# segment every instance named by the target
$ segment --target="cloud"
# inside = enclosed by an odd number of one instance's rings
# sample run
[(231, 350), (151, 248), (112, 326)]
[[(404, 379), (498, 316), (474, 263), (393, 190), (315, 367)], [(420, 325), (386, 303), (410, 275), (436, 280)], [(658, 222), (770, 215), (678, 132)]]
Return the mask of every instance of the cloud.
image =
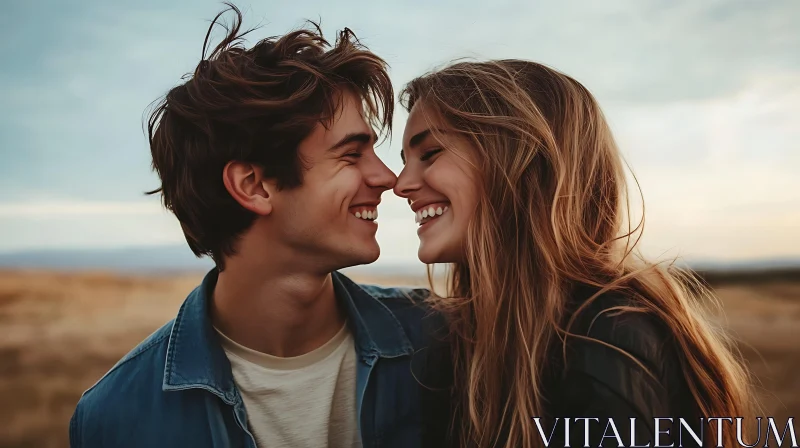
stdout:
[[(791, 167), (799, 166), (800, 116), (800, 32), (793, 21), (800, 13), (800, 2), (789, 0), (770, 1), (654, 2), (611, 0), (600, 2), (444, 2), (296, 2), (278, 7), (268, 3), (241, 3), (248, 25), (263, 24), (250, 40), (295, 29), (305, 18), (320, 18), (327, 35), (348, 25), (364, 42), (389, 62), (396, 89), (415, 76), (458, 57), (533, 59), (558, 68), (584, 83), (598, 97), (613, 126), (621, 148), (642, 182), (648, 212), (646, 240), (655, 253), (665, 248), (721, 257), (766, 256), (800, 250), (789, 229), (800, 227), (797, 214), (800, 185)], [(99, 246), (184, 242), (177, 222), (152, 199), (144, 199), (141, 193), (157, 186), (141, 125), (146, 106), (173, 86), (198, 63), (208, 22), (222, 6), (221, 2), (180, 0), (166, 5), (146, 0), (123, 4), (90, 1), (67, 5), (59, 1), (13, 2), (0, 21), (0, 57), (11, 62), (0, 75), (0, 94), (5, 99), (0, 119), (0, 231), (15, 238), (0, 242), (0, 248)], [(417, 241), (413, 218), (404, 202), (385, 193), (379, 233), (384, 258), (415, 259)], [(395, 172), (403, 168), (398, 155), (405, 113), (397, 112), (394, 139), (377, 150)]]
[[(796, 229), (800, 229), (800, 181), (795, 167), (800, 166), (798, 147), (800, 131), (795, 123), (800, 116), (800, 76), (756, 79), (734, 95), (724, 98), (702, 101), (683, 101), (662, 108), (651, 105), (629, 105), (614, 109), (610, 115), (616, 129), (618, 143), (637, 177), (643, 191), (647, 226), (642, 243), (652, 255), (670, 249), (692, 257), (751, 258), (795, 255), (800, 253), (800, 243)], [(632, 190), (635, 216), (641, 215), (638, 191)]]
[(151, 203), (123, 203), (83, 201), (51, 201), (28, 204), (0, 204), (0, 233), (15, 236), (3, 240), (0, 251), (7, 252), (34, 249), (97, 249), (134, 246), (148, 246), (170, 244), (180, 244), (185, 242), (178, 223), (174, 216)]
[(137, 216), (160, 215), (165, 212), (159, 205), (151, 202), (120, 202), (98, 201), (35, 201), (37, 202), (0, 203), (0, 217), (11, 218), (41, 217), (48, 218), (76, 217), (103, 216)]
[(762, 3), (742, 1), (708, 2), (645, 2), (634, 0), (610, 0), (598, 3), (576, 2), (475, 2), (468, 5), (458, 2), (430, 2), (411, 8), (404, 4), (373, 6), (370, 16), (378, 22), (368, 30), (378, 36), (392, 36), (404, 45), (380, 45), (394, 67), (397, 81), (404, 82), (423, 71), (460, 57), (532, 59), (560, 69), (582, 81), (603, 100), (664, 103), (678, 100), (715, 98), (738, 90), (754, 77), (767, 73), (800, 72), (800, 61), (792, 55), (800, 53), (800, 35), (792, 17), (800, 15), (800, 3), (790, 0)]

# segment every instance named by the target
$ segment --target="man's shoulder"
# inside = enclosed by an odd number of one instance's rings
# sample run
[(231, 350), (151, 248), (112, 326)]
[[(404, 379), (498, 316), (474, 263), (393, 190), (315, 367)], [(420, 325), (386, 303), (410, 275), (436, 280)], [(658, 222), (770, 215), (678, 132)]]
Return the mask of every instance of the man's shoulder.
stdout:
[(446, 392), (452, 384), (452, 365), (449, 341), (449, 330), (444, 315), (436, 310), (429, 302), (430, 290), (426, 288), (397, 286), (393, 287), (364, 284), (358, 284), (364, 291), (385, 304), (400, 322), (415, 350), (410, 360), (412, 372), (416, 382), (423, 385), (423, 414), (427, 423), (435, 427), (439, 424), (446, 425), (440, 417), (449, 414), (450, 409), (449, 396)]
[(167, 347), (174, 320), (167, 323), (146, 338), (124, 356), (104, 375), (93, 385), (84, 392), (78, 403), (72, 425), (78, 424), (77, 419), (98, 421), (113, 418), (116, 412), (125, 410), (125, 413), (136, 412), (134, 408), (136, 403), (143, 403), (143, 398), (161, 390)]
[(438, 314), (431, 306), (427, 300), (430, 295), (430, 291), (424, 288), (416, 287), (392, 286), (381, 286), (372, 284), (356, 283), (367, 294), (381, 303), (399, 320), (405, 325), (406, 321), (410, 321), (417, 322), (424, 319), (434, 319)]
[(142, 374), (149, 375), (155, 374), (161, 376), (165, 362), (164, 356), (160, 356), (165, 353), (174, 322), (174, 320), (170, 320), (139, 343), (118, 361), (106, 374), (84, 393), (84, 397), (105, 389), (115, 390), (118, 382), (123, 381), (127, 383)]
[(425, 288), (409, 286), (381, 286), (373, 284), (357, 283), (360, 288), (387, 307), (403, 327), (415, 348), (430, 345), (431, 339), (441, 339), (446, 329), (446, 325), (443, 316), (432, 307), (428, 301), (431, 292)]
[(129, 431), (135, 418), (147, 415), (146, 411), (161, 389), (165, 362), (166, 348), (174, 321), (170, 321), (147, 337), (125, 355), (104, 375), (82, 395), (70, 420), (69, 431), (71, 446), (90, 446), (107, 437), (112, 433), (116, 436)]

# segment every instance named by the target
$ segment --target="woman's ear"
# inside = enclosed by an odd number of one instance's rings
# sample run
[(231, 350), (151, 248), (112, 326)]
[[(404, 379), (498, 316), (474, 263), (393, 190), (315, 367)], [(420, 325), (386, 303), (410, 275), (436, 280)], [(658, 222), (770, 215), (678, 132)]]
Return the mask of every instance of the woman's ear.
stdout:
[(261, 168), (251, 163), (231, 161), (223, 169), (223, 182), (227, 191), (241, 206), (259, 215), (265, 216), (271, 213), (273, 206), (272, 202), (275, 192), (276, 183), (269, 179), (265, 179)]

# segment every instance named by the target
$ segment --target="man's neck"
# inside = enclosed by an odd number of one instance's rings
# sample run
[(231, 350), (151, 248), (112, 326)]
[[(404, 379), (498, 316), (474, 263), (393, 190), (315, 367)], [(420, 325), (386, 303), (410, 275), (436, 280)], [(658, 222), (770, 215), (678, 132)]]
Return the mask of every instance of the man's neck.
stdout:
[(236, 342), (253, 350), (279, 357), (293, 357), (307, 353), (321, 346), (335, 336), (346, 320), (336, 303), (331, 275), (307, 272), (284, 272), (279, 267), (255, 263), (248, 263), (243, 260), (228, 260), (225, 270), (220, 273), (213, 295), (211, 314), (213, 322), (217, 329)]

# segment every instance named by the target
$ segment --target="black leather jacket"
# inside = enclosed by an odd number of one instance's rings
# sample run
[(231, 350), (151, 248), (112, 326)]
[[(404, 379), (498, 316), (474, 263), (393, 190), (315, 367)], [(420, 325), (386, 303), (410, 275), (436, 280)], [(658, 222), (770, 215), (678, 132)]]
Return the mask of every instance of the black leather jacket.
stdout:
[[(603, 311), (618, 306), (631, 305), (630, 301), (618, 294), (605, 294), (580, 313), (570, 332), (589, 337), (602, 342), (589, 341), (574, 337), (567, 338), (566, 360), (559, 340), (553, 347), (550, 365), (543, 380), (543, 389), (547, 415), (530, 417), (533, 434), (539, 435), (533, 417), (539, 417), (544, 436), (550, 438), (549, 447), (567, 446), (565, 418), (569, 418), (569, 447), (583, 447), (586, 441), (585, 420), (573, 420), (577, 418), (589, 418), (588, 446), (624, 446), (652, 446), (682, 446), (686, 447), (699, 446), (686, 429), (681, 430), (678, 418), (683, 418), (696, 434), (701, 437), (698, 408), (683, 376), (682, 358), (666, 325), (655, 316), (632, 312), (621, 314)], [(428, 400), (429, 405), (424, 411), (432, 426), (440, 428), (453, 409), (443, 402), (443, 395)], [(441, 366), (450, 363), (443, 347), (436, 354), (441, 357), (430, 364)], [(431, 441), (427, 446), (464, 446), (451, 437), (449, 442)], [(577, 291), (573, 309), (589, 296), (590, 290)], [(673, 418), (672, 424), (667, 420), (659, 420), (660, 435), (656, 445), (656, 418)], [(632, 355), (635, 359), (602, 343), (611, 345)], [(503, 446), (502, 435), (496, 446)], [(615, 438), (614, 427), (621, 439)], [(613, 422), (614, 429), (608, 424), (610, 418)], [(632, 425), (635, 436), (632, 440)]]
[[(553, 367), (548, 373), (544, 389), (548, 403), (551, 425), (543, 428), (552, 429), (553, 419), (559, 417), (551, 446), (566, 446), (564, 418), (590, 418), (588, 436), (589, 446), (620, 446), (614, 432), (616, 428), (623, 446), (671, 446), (699, 446), (688, 431), (679, 424), (682, 417), (695, 434), (700, 437), (699, 410), (684, 378), (681, 358), (673, 337), (663, 321), (652, 315), (634, 312), (620, 313), (608, 310), (618, 306), (631, 306), (630, 300), (618, 294), (607, 294), (600, 297), (580, 314), (570, 332), (596, 339), (602, 343), (572, 337), (567, 339), (566, 363), (562, 353), (552, 355)], [(584, 446), (586, 435), (586, 419), (570, 422), (570, 446)], [(656, 431), (658, 427), (660, 434), (656, 445)]]

